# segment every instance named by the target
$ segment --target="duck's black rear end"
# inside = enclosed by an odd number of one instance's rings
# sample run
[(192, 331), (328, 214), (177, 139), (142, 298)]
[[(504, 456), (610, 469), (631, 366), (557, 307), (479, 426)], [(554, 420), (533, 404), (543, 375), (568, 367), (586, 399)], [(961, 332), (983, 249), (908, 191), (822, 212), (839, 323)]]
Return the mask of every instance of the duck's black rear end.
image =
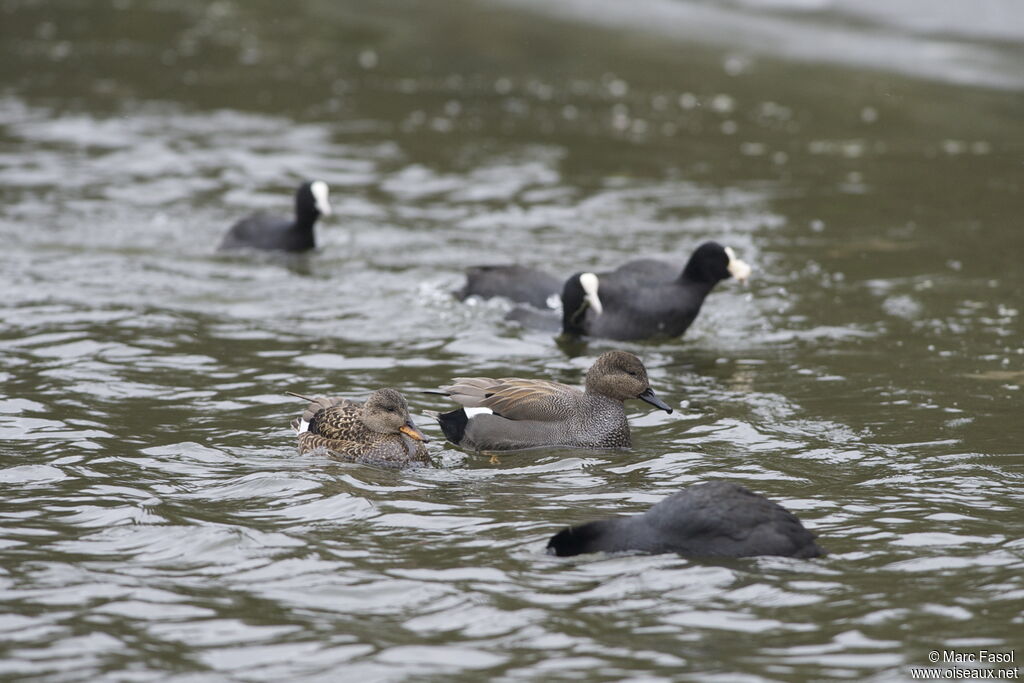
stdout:
[(463, 407), (450, 412), (438, 414), (436, 418), (440, 427), (448, 440), (452, 443), (458, 445), (463, 440), (468, 422), (468, 418)]

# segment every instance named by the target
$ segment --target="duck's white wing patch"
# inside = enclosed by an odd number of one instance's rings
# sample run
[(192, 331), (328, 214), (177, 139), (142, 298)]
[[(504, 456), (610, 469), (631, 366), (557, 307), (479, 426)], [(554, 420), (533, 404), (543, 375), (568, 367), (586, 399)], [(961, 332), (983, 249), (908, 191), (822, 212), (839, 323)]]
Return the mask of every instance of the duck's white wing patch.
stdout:
[(304, 433), (308, 431), (309, 422), (305, 420), (300, 420), (296, 430), (298, 434)]
[(315, 205), (317, 209), (322, 215), (327, 216), (331, 215), (332, 209), (329, 200), (329, 186), (323, 181), (313, 181), (310, 188), (313, 196)]
[(484, 414), (493, 414), (493, 410), (485, 407), (464, 407), (463, 409), (468, 418), (471, 418), (477, 415)]

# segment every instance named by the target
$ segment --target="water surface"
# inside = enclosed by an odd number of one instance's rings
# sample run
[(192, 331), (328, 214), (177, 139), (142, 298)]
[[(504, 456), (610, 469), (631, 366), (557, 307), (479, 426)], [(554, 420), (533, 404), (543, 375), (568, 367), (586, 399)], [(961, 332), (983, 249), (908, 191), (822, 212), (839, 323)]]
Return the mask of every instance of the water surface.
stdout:
[[(854, 60), (788, 61), (718, 34), (708, 44), (647, 26), (658, 13), (639, 4), (635, 24), (534, 13), (527, 3), (303, 3), (99, 2), (84, 6), (0, 2), (0, 269), (3, 291), (0, 333), (0, 481), (3, 487), (0, 581), (3, 676), (57, 680), (394, 680), (413, 675), (439, 679), (732, 680), (903, 679), (935, 649), (1020, 651), (1024, 592), (1022, 366), (1021, 91), (991, 64), (973, 81)], [(670, 415), (630, 405), (636, 447), (629, 452), (546, 449), (490, 459), (450, 447), (422, 412), (446, 407), (441, 397), (418, 394), (460, 374), (539, 376), (574, 383), (610, 342), (560, 346), (548, 335), (505, 324), (503, 302), (461, 304), (450, 297), (465, 265), (516, 260), (566, 274), (651, 255), (680, 261), (706, 238), (729, 244), (756, 268), (749, 287), (723, 282), (684, 339), (625, 345), (645, 360), (656, 393), (679, 409)], [(640, 511), (683, 486), (729, 478), (784, 503), (816, 531), (830, 556), (812, 561), (769, 558), (711, 562), (664, 556), (548, 558), (545, 540), (567, 523)], [(303, 407), (282, 392), (364, 394), (382, 385), (401, 388), (429, 433), (436, 469), (394, 473), (296, 454), (288, 423)], [(254, 209), (287, 210), (294, 185), (307, 176), (330, 182), (336, 213), (320, 225), (321, 250), (308, 258), (223, 257), (212, 250), (232, 221)], [(983, 35), (980, 48), (1005, 56), (1013, 41)]]

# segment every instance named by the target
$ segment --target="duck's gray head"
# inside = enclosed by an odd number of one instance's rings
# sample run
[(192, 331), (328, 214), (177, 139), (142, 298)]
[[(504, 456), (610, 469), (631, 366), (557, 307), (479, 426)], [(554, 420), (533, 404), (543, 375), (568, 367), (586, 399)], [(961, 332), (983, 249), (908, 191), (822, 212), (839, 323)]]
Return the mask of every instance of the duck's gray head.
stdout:
[(631, 353), (616, 350), (607, 352), (598, 357), (593, 366), (588, 371), (584, 382), (587, 393), (598, 394), (622, 401), (630, 399), (640, 399), (669, 413), (673, 410), (655, 395), (649, 384), (646, 370), (641, 360)]
[(394, 389), (384, 388), (372, 393), (362, 407), (361, 419), (365, 426), (372, 431), (385, 434), (402, 433), (417, 441), (428, 441), (422, 432), (416, 427), (409, 414), (407, 403), (401, 393)]

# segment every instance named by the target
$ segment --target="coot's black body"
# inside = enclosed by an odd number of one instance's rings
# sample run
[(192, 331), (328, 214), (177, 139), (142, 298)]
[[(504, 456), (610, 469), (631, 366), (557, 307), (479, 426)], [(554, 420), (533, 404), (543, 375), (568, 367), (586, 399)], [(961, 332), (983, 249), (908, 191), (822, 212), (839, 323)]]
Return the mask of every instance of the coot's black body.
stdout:
[(458, 299), (463, 300), (470, 296), (478, 296), (485, 299), (498, 296), (507, 298), (515, 302), (528, 304), (538, 308), (549, 308), (552, 298), (558, 296), (562, 288), (562, 279), (539, 269), (516, 265), (486, 265), (469, 268), (466, 272), (466, 283), (462, 289), (452, 292)]
[(313, 250), (316, 246), (314, 226), (320, 215), (330, 215), (327, 184), (322, 181), (310, 181), (299, 186), (295, 195), (295, 217), (290, 219), (265, 213), (256, 213), (235, 223), (230, 229), (219, 246), (219, 250), (252, 249), (298, 252)]
[(767, 555), (809, 558), (823, 555), (824, 551), (814, 541), (815, 536), (805, 528), (797, 517), (781, 506), (732, 482), (715, 481), (690, 487), (659, 502), (643, 514), (596, 521), (565, 529), (551, 538), (547, 546), (549, 554), (568, 556), (602, 551), (607, 552), (636, 551), (650, 553), (674, 553), (695, 557), (742, 557)]
[(576, 273), (565, 282), (562, 294), (563, 313), (562, 330), (565, 334), (624, 340), (680, 336), (688, 329), (698, 315), (705, 299), (719, 281), (731, 277), (746, 278), (750, 267), (734, 257), (731, 250), (715, 242), (705, 242), (694, 252), (681, 273), (668, 263), (647, 259), (630, 262), (613, 271), (604, 273)]

